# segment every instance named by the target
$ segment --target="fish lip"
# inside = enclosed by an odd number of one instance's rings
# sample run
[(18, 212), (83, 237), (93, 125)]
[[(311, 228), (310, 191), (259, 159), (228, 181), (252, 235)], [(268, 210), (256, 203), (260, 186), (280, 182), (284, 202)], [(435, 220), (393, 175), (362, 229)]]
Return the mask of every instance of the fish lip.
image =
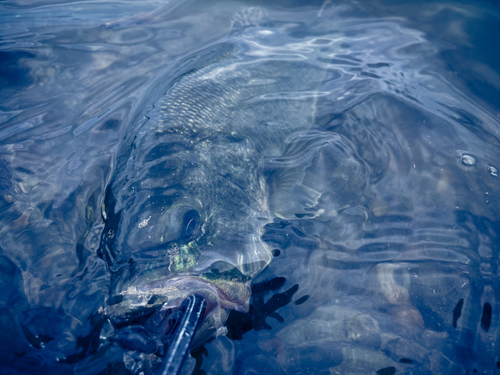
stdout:
[[(149, 282), (137, 285), (132, 285), (120, 292), (115, 294), (124, 298), (121, 302), (106, 307), (104, 311), (114, 324), (120, 325), (127, 325), (131, 322), (147, 319), (156, 312), (170, 310), (172, 313), (178, 310), (182, 303), (189, 295), (196, 294), (200, 294), (205, 298), (206, 302), (205, 320), (211, 315), (220, 311), (221, 308), (243, 312), (248, 312), (249, 308), (249, 296), (242, 301), (238, 301), (231, 298), (221, 289), (211, 282), (194, 275), (176, 275), (176, 276), (164, 278), (153, 282)], [(150, 302), (158, 297), (156, 302)]]
[(207, 302), (207, 304), (213, 303), (223, 308), (243, 312), (248, 312), (249, 308), (249, 299), (247, 299), (245, 303), (240, 303), (232, 298), (220, 288), (210, 281), (201, 278), (197, 276), (176, 276), (156, 281), (149, 283), (148, 287), (155, 286), (164, 287), (181, 286), (180, 291), (185, 292), (185, 294), (181, 299), (180, 303), (190, 295), (193, 294), (199, 294), (203, 296)]
[(206, 300), (208, 305), (218, 305), (223, 308), (243, 312), (248, 312), (249, 308), (249, 303), (248, 298), (244, 303), (234, 300), (220, 288), (210, 281), (206, 280), (194, 275), (178, 275), (162, 279), (137, 286), (131, 286), (119, 294), (125, 295), (128, 294), (138, 294), (167, 296), (173, 293), (177, 294), (177, 298), (172, 299), (163, 304), (166, 308), (179, 306), (189, 295), (196, 294), (202, 295)]

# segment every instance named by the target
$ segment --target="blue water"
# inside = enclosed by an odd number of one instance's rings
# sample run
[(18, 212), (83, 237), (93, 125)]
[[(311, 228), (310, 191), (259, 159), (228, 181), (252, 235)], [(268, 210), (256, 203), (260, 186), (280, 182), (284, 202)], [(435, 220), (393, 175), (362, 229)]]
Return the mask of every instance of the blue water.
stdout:
[[(2, 1), (0, 9), (0, 374), (154, 374), (168, 350), (164, 319), (188, 292), (207, 294), (211, 314), (185, 364), (182, 374), (494, 374), (500, 372), (498, 248), (500, 229), (500, 53), (496, 43), (500, 32), (500, 10), (496, 1), (473, 2), (327, 1), (302, 2), (198, 1), (90, 2)], [(137, 309), (147, 306), (155, 313), (137, 318)], [(156, 291), (176, 284), (177, 295)]]

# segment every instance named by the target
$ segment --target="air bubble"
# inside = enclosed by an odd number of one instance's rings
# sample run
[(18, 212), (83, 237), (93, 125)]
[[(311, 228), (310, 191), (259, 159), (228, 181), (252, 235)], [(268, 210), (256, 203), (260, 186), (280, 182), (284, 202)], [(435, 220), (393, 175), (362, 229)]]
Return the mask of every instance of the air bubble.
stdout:
[(489, 174), (494, 177), (498, 177), (498, 170), (497, 168), (493, 166), (489, 166), (488, 169)]
[(464, 154), (463, 156), (462, 154), (461, 160), (462, 164), (466, 166), (473, 166), (476, 164), (476, 160), (474, 156), (466, 154)]

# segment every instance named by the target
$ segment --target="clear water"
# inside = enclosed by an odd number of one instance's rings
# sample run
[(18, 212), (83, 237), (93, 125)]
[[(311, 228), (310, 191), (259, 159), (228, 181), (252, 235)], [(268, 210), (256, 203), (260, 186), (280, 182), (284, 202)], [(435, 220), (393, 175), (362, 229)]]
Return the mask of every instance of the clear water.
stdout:
[[(497, 44), (500, 24), (497, 2), (412, 2), (394, 1), (338, 2), (253, 2), (191, 1), (97, 2), (3, 1), (0, 5), (0, 333), (0, 373), (152, 374), (162, 359), (140, 331), (127, 331), (132, 338), (124, 344), (125, 333), (109, 322), (104, 313), (119, 285), (127, 285), (132, 275), (115, 271), (113, 262), (104, 262), (103, 238), (109, 238), (109, 196), (119, 196), (121, 178), (128, 179), (149, 192), (155, 182), (185, 197), (195, 192), (201, 221), (214, 223), (214, 248), (205, 253), (204, 264), (218, 257), (253, 277), (250, 312), (230, 312), (225, 333), (200, 344), (185, 364), (184, 374), (492, 374), (500, 371), (498, 269), (500, 133), (500, 54)], [(193, 140), (196, 162), (183, 166), (206, 190), (184, 190), (186, 175), (170, 171), (180, 186), (142, 157), (162, 143), (154, 135), (173, 97), (191, 106), (192, 116), (173, 111), (181, 126), (166, 118), (166, 129), (187, 129), (175, 141)], [(143, 273), (152, 263), (144, 240), (125, 229), (115, 246), (138, 245), (121, 249), (123, 263), (132, 258)], [(126, 213), (127, 220), (148, 220), (144, 212), (134, 208)], [(208, 144), (188, 132), (204, 128)], [(259, 261), (270, 264), (262, 271), (247, 266)], [(154, 259), (156, 270), (166, 267)], [(174, 88), (185, 93), (176, 98)], [(195, 126), (190, 122), (207, 116)]]

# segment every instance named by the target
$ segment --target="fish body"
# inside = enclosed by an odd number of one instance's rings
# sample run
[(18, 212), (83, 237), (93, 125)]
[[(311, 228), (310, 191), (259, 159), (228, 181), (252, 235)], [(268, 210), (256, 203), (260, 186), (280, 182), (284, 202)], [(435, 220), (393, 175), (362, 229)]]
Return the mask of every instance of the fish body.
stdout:
[(275, 181), (270, 189), (265, 172), (266, 161), (282, 154), (287, 137), (300, 131), (309, 130), (313, 122), (318, 88), (325, 72), (302, 55), (315, 53), (320, 49), (294, 43), (293, 38), (283, 39), (278, 30), (252, 26), (230, 38), (227, 42), (210, 47), (191, 56), (182, 73), (173, 80), (145, 116), (145, 121), (125, 143), (116, 163), (116, 170), (108, 187), (103, 212), (105, 224), (98, 254), (106, 261), (112, 281), (106, 314), (118, 324), (161, 311), (159, 321), (176, 309), (189, 294), (198, 293), (207, 299), (207, 312), (210, 330), (215, 331), (223, 325), (227, 310), (249, 311), (250, 281), (270, 263), (273, 254), (261, 238), (263, 227), (277, 215), (270, 206), (269, 195), (277, 189)]

